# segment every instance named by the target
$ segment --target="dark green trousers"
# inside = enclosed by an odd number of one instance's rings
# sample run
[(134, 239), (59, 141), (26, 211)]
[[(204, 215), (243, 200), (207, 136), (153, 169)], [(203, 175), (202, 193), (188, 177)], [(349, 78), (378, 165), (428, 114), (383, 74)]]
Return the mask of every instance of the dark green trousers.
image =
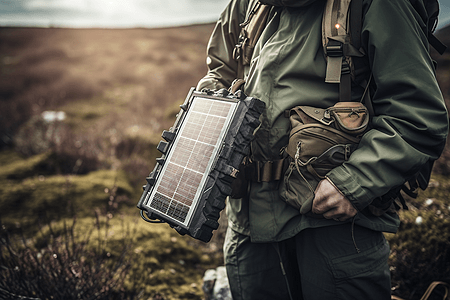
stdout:
[(252, 243), (249, 237), (238, 233), (229, 228), (227, 234), (224, 245), (225, 263), (232, 293), (233, 300), (264, 299), (299, 299), (310, 300), (343, 299), (386, 300), (391, 299), (390, 273), (388, 264), (389, 246), (382, 233), (347, 223), (334, 226), (306, 229), (290, 239), (276, 243)]

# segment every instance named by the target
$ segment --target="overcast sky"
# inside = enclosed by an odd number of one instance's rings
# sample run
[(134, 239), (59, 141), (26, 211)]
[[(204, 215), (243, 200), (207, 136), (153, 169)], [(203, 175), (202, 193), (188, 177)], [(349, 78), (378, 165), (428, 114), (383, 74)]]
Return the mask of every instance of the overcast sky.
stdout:
[(450, 0), (441, 0), (439, 1), (440, 5), (440, 14), (438, 28), (440, 28), (446, 25), (450, 24)]
[[(51, 26), (60, 27), (99, 27), (116, 28), (139, 27), (161, 27), (183, 25), (215, 21), (229, 0), (128, 0), (124, 1), (114, 0), (0, 0), (0, 26), (40, 26), (47, 27)], [(450, 23), (450, 0), (440, 0), (441, 11), (439, 27)]]
[(114, 0), (0, 0), (0, 26), (18, 26), (95, 27), (121, 28), (126, 27), (160, 27), (216, 21), (221, 12), (225, 7), (229, 0), (128, 0), (124, 1)]

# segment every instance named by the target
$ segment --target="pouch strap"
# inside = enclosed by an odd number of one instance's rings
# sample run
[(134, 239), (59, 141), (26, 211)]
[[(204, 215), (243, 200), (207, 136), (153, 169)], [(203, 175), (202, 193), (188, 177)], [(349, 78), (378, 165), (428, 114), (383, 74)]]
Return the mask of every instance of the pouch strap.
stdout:
[(338, 144), (329, 148), (320, 155), (315, 157), (311, 157), (308, 161), (304, 162), (296, 157), (296, 163), (302, 166), (316, 165), (320, 165), (326, 163), (330, 164), (339, 165), (348, 160), (350, 154), (354, 151), (355, 147), (350, 144)]
[(315, 176), (316, 177), (320, 179), (325, 179), (325, 176), (323, 176), (319, 175), (312, 165), (310, 164), (309, 164), (305, 167), (307, 167), (308, 172)]
[(236, 92), (245, 84), (245, 80), (238, 78), (234, 80), (228, 90), (230, 92), (234, 94)]
[(304, 123), (310, 123), (306, 121), (308, 120), (303, 120), (302, 115), (306, 114), (307, 117), (311, 118), (316, 121), (328, 126), (335, 121), (332, 119), (330, 114), (327, 109), (320, 108), (316, 107), (306, 106), (296, 106), (289, 111), (289, 115), (293, 114), (295, 113), (301, 117)]

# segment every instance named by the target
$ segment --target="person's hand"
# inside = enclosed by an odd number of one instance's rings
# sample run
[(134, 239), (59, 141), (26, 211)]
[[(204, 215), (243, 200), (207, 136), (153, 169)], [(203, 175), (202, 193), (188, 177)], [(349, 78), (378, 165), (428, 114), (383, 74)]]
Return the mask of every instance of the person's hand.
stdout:
[(349, 200), (332, 184), (327, 179), (323, 179), (325, 180), (320, 181), (316, 189), (312, 207), (312, 212), (315, 214), (323, 215), (324, 218), (329, 219), (333, 219), (337, 221), (345, 221), (351, 218), (357, 214), (357, 210), (353, 206)]

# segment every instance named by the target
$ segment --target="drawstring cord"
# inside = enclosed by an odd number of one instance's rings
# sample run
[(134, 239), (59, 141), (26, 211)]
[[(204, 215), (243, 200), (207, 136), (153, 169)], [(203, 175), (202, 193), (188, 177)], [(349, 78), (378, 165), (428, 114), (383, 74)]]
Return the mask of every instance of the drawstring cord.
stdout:
[(289, 294), (289, 299), (292, 300), (293, 300), (292, 294), (291, 293), (290, 286), (288, 280), (287, 275), (285, 271), (284, 264), (283, 265), (281, 254), (279, 248), (279, 244), (275, 242), (276, 243), (272, 243), (273, 247), (274, 247), (276, 252), (277, 252), (279, 259), (281, 270), (286, 282), (287, 289)]
[[(300, 146), (301, 141), (300, 141), (297, 146), (297, 150), (295, 155), (294, 162), (296, 168), (299, 174), (306, 183), (307, 183), (308, 187), (313, 194), (315, 193), (315, 191), (309, 182), (304, 176), (300, 170), (298, 165), (300, 161), (299, 157), (300, 153), (301, 145)], [(309, 162), (310, 164), (311, 158), (307, 163), (303, 164), (303, 166), (308, 164)]]
[(351, 230), (352, 240), (354, 245), (357, 252), (358, 253), (360, 253), (361, 252), (356, 243), (356, 241), (354, 235), (354, 228), (355, 220), (357, 215), (355, 215), (352, 220)]

